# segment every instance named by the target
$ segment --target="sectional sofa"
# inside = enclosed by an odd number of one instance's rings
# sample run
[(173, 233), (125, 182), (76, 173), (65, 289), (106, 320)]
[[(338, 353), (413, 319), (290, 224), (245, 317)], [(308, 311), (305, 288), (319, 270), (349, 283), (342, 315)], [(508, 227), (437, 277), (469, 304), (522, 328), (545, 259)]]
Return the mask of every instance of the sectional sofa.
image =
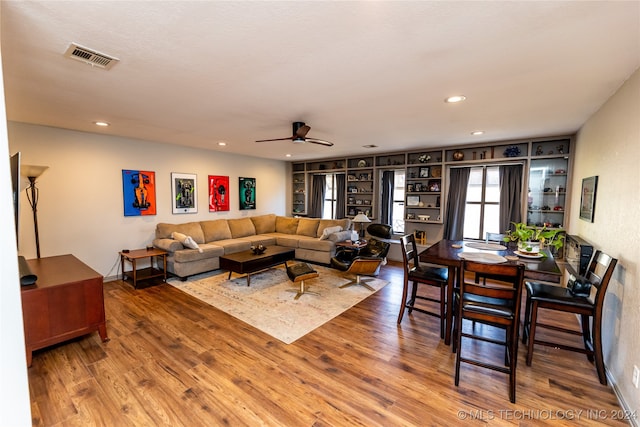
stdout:
[(295, 259), (328, 265), (336, 250), (336, 242), (350, 239), (351, 219), (330, 220), (310, 218), (294, 218), (267, 214), (258, 216), (233, 219), (220, 219), (179, 224), (157, 223), (153, 245), (168, 252), (167, 267), (169, 272), (184, 279), (188, 276), (220, 268), (219, 257), (225, 255), (247, 250), (253, 245), (263, 244), (268, 247), (275, 245), (289, 247), (295, 249)]

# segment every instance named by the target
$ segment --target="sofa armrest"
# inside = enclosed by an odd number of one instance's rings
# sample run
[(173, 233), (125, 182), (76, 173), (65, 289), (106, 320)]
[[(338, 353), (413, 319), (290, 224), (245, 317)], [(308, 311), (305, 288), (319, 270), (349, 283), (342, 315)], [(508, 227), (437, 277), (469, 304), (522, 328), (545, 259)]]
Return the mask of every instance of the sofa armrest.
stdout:
[(153, 246), (166, 251), (172, 253), (178, 250), (184, 249), (184, 246), (178, 241), (173, 239), (167, 238), (158, 238), (153, 240)]

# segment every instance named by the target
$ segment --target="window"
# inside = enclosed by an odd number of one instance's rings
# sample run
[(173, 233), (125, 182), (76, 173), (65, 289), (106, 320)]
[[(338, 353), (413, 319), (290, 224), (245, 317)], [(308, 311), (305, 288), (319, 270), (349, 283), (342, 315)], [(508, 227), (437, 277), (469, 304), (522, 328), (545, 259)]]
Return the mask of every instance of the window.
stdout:
[[(388, 170), (380, 171), (380, 186), (383, 194), (380, 195), (380, 217), (384, 222), (388, 221), (392, 228), (392, 232), (398, 234), (404, 234), (405, 227), (404, 214), (405, 182), (405, 169)], [(391, 218), (386, 218), (383, 214), (384, 210), (383, 203), (386, 203), (385, 188), (387, 188), (384, 175), (388, 175), (391, 171), (393, 174), (393, 189), (390, 189), (391, 193), (388, 203), (390, 204), (388, 212)]]
[(500, 233), (499, 226), (500, 196), (500, 189), (499, 166), (482, 166), (471, 168), (467, 190), (463, 237), (471, 239), (484, 239), (486, 232), (496, 233)]
[(326, 174), (325, 195), (323, 207), (322, 219), (331, 219), (335, 218), (336, 208), (337, 195), (336, 188), (336, 181), (335, 174)]

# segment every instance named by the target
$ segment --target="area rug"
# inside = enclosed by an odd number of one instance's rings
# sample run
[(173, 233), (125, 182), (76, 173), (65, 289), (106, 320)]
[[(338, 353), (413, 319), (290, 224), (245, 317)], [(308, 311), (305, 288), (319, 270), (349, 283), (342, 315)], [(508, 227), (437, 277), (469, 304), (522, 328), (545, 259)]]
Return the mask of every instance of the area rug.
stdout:
[(290, 344), (337, 316), (384, 287), (389, 282), (375, 278), (367, 284), (376, 290), (373, 292), (359, 285), (342, 288), (338, 288), (350, 281), (350, 276), (336, 270), (314, 265), (313, 268), (319, 273), (319, 277), (304, 282), (307, 288), (321, 295), (305, 294), (295, 301), (295, 293), (287, 291), (297, 287), (289, 280), (283, 267), (269, 269), (251, 276), (251, 285), (247, 286), (246, 277), (234, 274), (229, 281), (227, 272), (216, 272), (194, 276), (186, 281), (170, 279), (169, 284), (218, 309), (223, 311), (287, 344)]

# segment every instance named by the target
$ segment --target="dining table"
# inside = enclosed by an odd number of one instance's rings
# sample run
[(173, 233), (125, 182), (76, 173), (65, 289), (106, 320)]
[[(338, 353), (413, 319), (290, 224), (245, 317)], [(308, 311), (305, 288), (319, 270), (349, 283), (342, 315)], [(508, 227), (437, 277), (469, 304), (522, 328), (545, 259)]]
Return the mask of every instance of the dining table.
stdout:
[(456, 283), (462, 280), (462, 264), (464, 259), (471, 259), (483, 262), (483, 258), (488, 262), (502, 262), (512, 264), (525, 264), (524, 278), (532, 280), (555, 283), (561, 283), (562, 273), (550, 251), (546, 248), (540, 250), (540, 255), (533, 255), (521, 254), (513, 245), (488, 242), (443, 239), (424, 250), (419, 255), (420, 262), (444, 266), (448, 267), (447, 299), (446, 303), (445, 344), (449, 345), (451, 341), (451, 335), (453, 323), (453, 296)]

